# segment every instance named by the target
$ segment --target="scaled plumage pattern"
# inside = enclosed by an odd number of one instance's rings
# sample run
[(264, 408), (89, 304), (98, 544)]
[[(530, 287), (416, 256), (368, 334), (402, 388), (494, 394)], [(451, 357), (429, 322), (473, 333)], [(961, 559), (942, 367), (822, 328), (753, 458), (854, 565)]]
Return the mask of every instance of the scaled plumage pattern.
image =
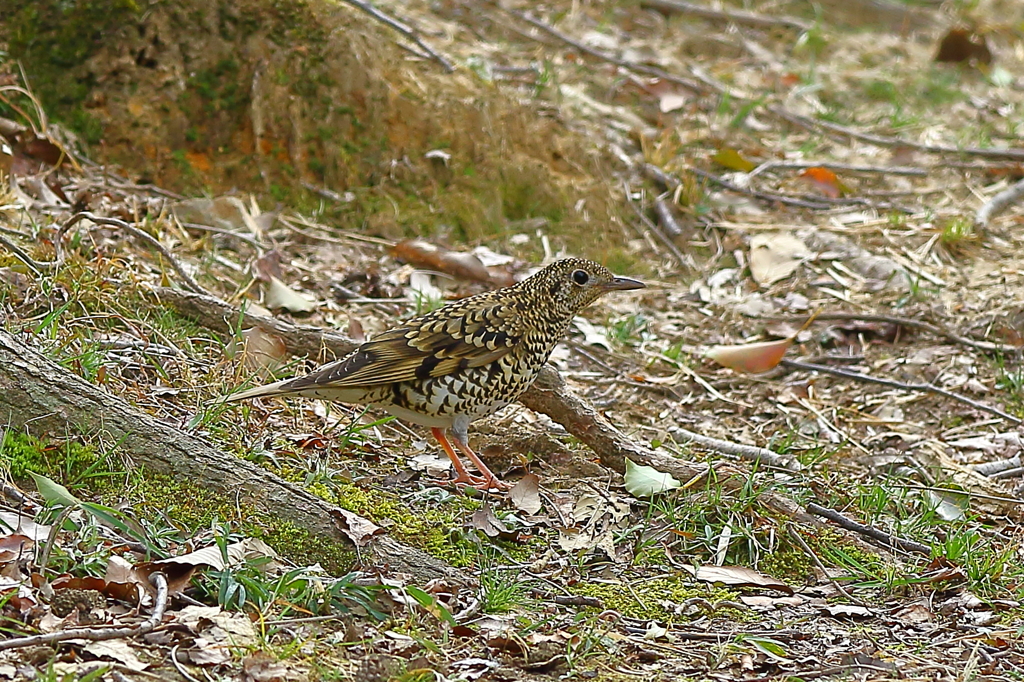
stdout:
[[(584, 259), (569, 258), (555, 262), (515, 285), (459, 300), (378, 335), (343, 358), (305, 376), (281, 381), (235, 394), (228, 401), (271, 396), (298, 396), (376, 406), (406, 421), (429, 427), (455, 466), (455, 485), (507, 489), (468, 446), (468, 427), (471, 421), (491, 414), (514, 401), (530, 386), (576, 314), (599, 297), (612, 291), (644, 288), (640, 281), (613, 275), (606, 267)], [(482, 476), (469, 474), (445, 433), (449, 430), (456, 447), (476, 466)]]

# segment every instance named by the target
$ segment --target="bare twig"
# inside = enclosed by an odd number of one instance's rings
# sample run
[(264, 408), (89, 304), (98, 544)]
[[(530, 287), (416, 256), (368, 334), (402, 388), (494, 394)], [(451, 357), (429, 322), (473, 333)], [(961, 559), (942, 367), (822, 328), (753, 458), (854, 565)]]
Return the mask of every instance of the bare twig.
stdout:
[(862, 607), (867, 607), (867, 604), (851, 595), (836, 579), (832, 577), (815, 552), (809, 546), (794, 526), (787, 523), (786, 526), (790, 536), (799, 544), (805, 553), (815, 564), (824, 577), (842, 594), (851, 602)]
[(1022, 463), (1020, 452), (1013, 457), (1006, 459), (990, 462), (983, 462), (969, 467), (978, 473), (991, 478), (995, 478), (1007, 471), (1021, 468)]
[(545, 22), (539, 20), (526, 13), (511, 9), (501, 8), (506, 12), (535, 27), (581, 52), (598, 59), (637, 73), (644, 73), (687, 88), (697, 93), (706, 93), (710, 90), (721, 93), (725, 90), (716, 84), (675, 75), (658, 68), (632, 62), (603, 52), (590, 47), (559, 31)]
[(300, 183), (306, 189), (322, 197), (338, 203), (349, 203), (343, 196), (327, 188), (316, 185), (305, 180), (300, 181)]
[(995, 473), (990, 475), (989, 478), (996, 479), (1013, 478), (1024, 474), (1024, 467), (1016, 467), (1018, 468), (1009, 469)]
[(604, 608), (602, 601), (595, 597), (583, 595), (555, 595), (553, 596), (545, 596), (545, 599), (559, 605), (576, 606), (595, 608), (600, 609)]
[(669, 236), (662, 231), (654, 222), (650, 220), (638, 206), (637, 207), (631, 197), (631, 193), (628, 186), (623, 183), (627, 201), (638, 217), (650, 233), (654, 234), (658, 239), (672, 254), (679, 264), (684, 269), (690, 269), (691, 265)]
[(188, 682), (199, 682), (201, 681), (187, 672), (179, 660), (178, 651), (180, 645), (176, 644), (171, 649), (169, 657), (177, 671)]
[[(928, 322), (897, 316), (861, 313), (820, 313), (815, 316), (815, 321), (855, 321), (887, 323), (922, 330), (956, 343), (983, 351), (1013, 354), (1020, 353), (1024, 348), (1017, 346), (975, 340)], [(765, 316), (756, 318), (769, 321), (802, 323), (808, 321), (808, 316)]]
[(913, 167), (881, 166), (872, 166), (827, 162), (768, 161), (763, 163), (749, 173), (747, 177), (752, 178), (770, 170), (779, 169), (802, 169), (822, 167), (832, 170), (840, 170), (849, 172), (924, 177), (928, 175), (928, 170)]
[(150, 581), (156, 590), (152, 614), (144, 622), (130, 627), (106, 628), (75, 628), (26, 637), (0, 640), (0, 650), (5, 650), (58, 642), (74, 639), (81, 639), (96, 641), (134, 637), (148, 633), (161, 623), (167, 603), (168, 585), (166, 577), (163, 573), (156, 572), (150, 575)]
[(406, 24), (368, 3), (361, 0), (342, 0), (350, 5), (361, 10), (380, 22), (405, 36), (412, 41), (437, 62), (450, 74), (455, 70), (451, 62), (423, 41), (416, 31)]
[[(282, 215), (278, 215), (278, 221), (283, 224), (291, 231), (304, 237), (315, 240), (336, 244), (348, 244), (353, 242), (374, 244), (390, 248), (394, 247), (398, 243), (392, 240), (349, 232), (340, 232), (341, 238), (324, 235), (315, 234), (302, 229), (295, 225), (289, 217)], [(313, 227), (307, 220), (303, 222), (308, 226)], [(299, 215), (295, 219), (302, 219)]]
[(684, 231), (677, 221), (670, 205), (663, 197), (657, 197), (653, 204), (655, 212), (658, 218), (658, 223), (665, 234), (671, 238), (679, 237), (683, 235)]
[(231, 237), (249, 245), (261, 252), (266, 251), (267, 247), (256, 240), (229, 229), (188, 222), (184, 222), (179, 224), (184, 228), (197, 230)]
[(86, 219), (96, 224), (116, 227), (144, 241), (157, 250), (167, 259), (189, 289), (197, 293), (209, 295), (207, 291), (193, 279), (181, 264), (159, 240), (142, 230), (120, 219), (100, 217), (88, 212), (81, 212), (74, 215), (58, 229), (54, 239), (54, 247), (56, 251), (56, 259), (48, 267), (57, 268), (62, 264), (64, 257), (62, 243), (65, 233), (73, 226), (82, 220)]
[(808, 503), (806, 507), (808, 512), (830, 520), (843, 528), (871, 538), (884, 544), (888, 548), (897, 549), (910, 553), (916, 553), (930, 556), (931, 552), (929, 547), (921, 543), (896, 537), (877, 528), (855, 521), (835, 510), (813, 503)]
[(804, 467), (796, 459), (784, 456), (765, 448), (726, 441), (702, 435), (677, 426), (669, 430), (678, 443), (692, 442), (701, 447), (716, 452), (739, 457), (752, 462), (773, 466), (794, 471), (801, 471)]
[(1024, 149), (973, 148), (969, 147), (960, 148), (942, 145), (931, 145), (914, 142), (900, 138), (883, 136), (860, 132), (851, 128), (794, 113), (778, 105), (768, 106), (768, 111), (791, 123), (807, 129), (820, 130), (863, 141), (880, 147), (904, 147), (927, 153), (965, 155), (989, 158), (1024, 160)]
[(806, 32), (812, 28), (812, 24), (793, 17), (775, 17), (732, 9), (715, 9), (702, 5), (698, 5), (678, 0), (641, 0), (641, 7), (653, 9), (666, 14), (674, 13), (687, 14), (711, 20), (724, 20), (732, 23), (763, 28), (784, 27)]
[(1019, 202), (1024, 196), (1024, 180), (1021, 180), (1008, 188), (997, 194), (986, 202), (977, 212), (975, 218), (975, 224), (982, 227), (986, 227), (994, 217), (1015, 203)]
[(0, 235), (0, 243), (8, 249), (13, 255), (30, 269), (38, 276), (42, 275), (45, 271), (49, 269), (49, 264), (37, 262), (22, 249), (4, 236)]
[(878, 202), (862, 197), (851, 196), (843, 197), (814, 196), (810, 197), (794, 197), (786, 195), (755, 190), (730, 183), (719, 177), (707, 172), (691, 167), (688, 171), (711, 181), (732, 191), (750, 195), (761, 199), (793, 205), (802, 205), (809, 208), (818, 208), (814, 204), (820, 203), (829, 209), (839, 206), (866, 206), (879, 210), (897, 210), (904, 213), (911, 214), (915, 212), (913, 209), (890, 202)]
[(944, 396), (1006, 420), (1016, 424), (1024, 423), (1024, 420), (1009, 414), (999, 409), (974, 400), (928, 383), (908, 383), (876, 377), (848, 370), (792, 360), (783, 359), (780, 364), (787, 367), (808, 371), (813, 371), (863, 382), (881, 385), (908, 391), (923, 392)]
[[(828, 210), (833, 208), (834, 204), (829, 202), (824, 198), (811, 200), (755, 190), (737, 185), (711, 173), (691, 167), (687, 171), (698, 177), (705, 179), (729, 191), (757, 198), (766, 201), (816, 210)], [(668, 189), (676, 189), (682, 182), (676, 177), (651, 164), (644, 164), (643, 171), (646, 176)]]

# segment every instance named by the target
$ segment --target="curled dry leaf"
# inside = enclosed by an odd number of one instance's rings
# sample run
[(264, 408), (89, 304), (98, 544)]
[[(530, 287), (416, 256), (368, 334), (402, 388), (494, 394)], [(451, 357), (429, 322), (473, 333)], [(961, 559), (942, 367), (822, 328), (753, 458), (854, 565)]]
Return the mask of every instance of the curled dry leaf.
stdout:
[(264, 289), (264, 304), (271, 309), (283, 309), (293, 313), (305, 313), (312, 312), (316, 307), (315, 301), (291, 288), (276, 277), (271, 276)]
[(707, 351), (706, 356), (721, 365), (737, 371), (756, 374), (768, 371), (776, 367), (794, 341), (793, 337), (781, 340), (740, 345), (726, 346), (715, 346)]
[(486, 535), (490, 537), (497, 537), (500, 535), (508, 533), (508, 530), (502, 521), (498, 519), (489, 505), (485, 504), (472, 515), (469, 525), (473, 528), (481, 531)]
[(273, 559), (277, 557), (276, 552), (262, 541), (254, 538), (247, 538), (226, 546), (224, 553), (216, 544), (176, 557), (155, 561), (139, 563), (132, 568), (129, 575), (130, 580), (140, 583), (149, 588), (148, 578), (154, 571), (161, 571), (167, 576), (169, 592), (173, 594), (180, 592), (188, 586), (192, 576), (200, 566), (210, 566), (218, 571), (247, 560), (262, 559)]
[(362, 547), (369, 543), (374, 536), (384, 533), (384, 529), (374, 524), (368, 520), (362, 517), (343, 509), (338, 509), (334, 511), (335, 518), (340, 524), (346, 536), (358, 547)]
[(473, 254), (451, 251), (421, 239), (406, 239), (395, 245), (392, 250), (393, 256), (414, 266), (446, 273), (458, 279), (491, 282), (491, 275), (478, 257)]
[(659, 109), (662, 113), (669, 113), (683, 108), (691, 98), (685, 90), (664, 79), (658, 78), (652, 78), (645, 83), (641, 83), (641, 87), (649, 93), (658, 99)]
[(108, 597), (134, 604), (138, 602), (140, 595), (137, 583), (131, 580), (126, 580), (122, 582), (94, 577), (75, 577), (64, 575), (53, 580), (51, 584), (52, 589), (56, 591), (65, 589), (82, 590), (89, 590), (98, 592)]

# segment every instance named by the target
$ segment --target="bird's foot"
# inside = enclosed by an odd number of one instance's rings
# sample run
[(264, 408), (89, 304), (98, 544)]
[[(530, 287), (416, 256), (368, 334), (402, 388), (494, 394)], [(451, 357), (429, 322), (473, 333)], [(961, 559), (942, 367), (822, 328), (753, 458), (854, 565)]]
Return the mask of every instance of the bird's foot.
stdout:
[(441, 486), (453, 485), (460, 490), (469, 487), (485, 492), (491, 490), (506, 491), (511, 489), (512, 485), (501, 480), (492, 474), (491, 476), (478, 476), (466, 472), (458, 474), (454, 479), (440, 480), (435, 480), (434, 483)]

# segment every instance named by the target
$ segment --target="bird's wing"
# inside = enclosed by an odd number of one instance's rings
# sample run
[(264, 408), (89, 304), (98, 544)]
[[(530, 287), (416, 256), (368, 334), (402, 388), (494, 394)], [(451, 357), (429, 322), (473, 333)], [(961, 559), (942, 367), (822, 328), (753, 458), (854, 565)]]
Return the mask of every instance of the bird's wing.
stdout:
[(443, 309), (414, 320), (406, 325), (383, 333), (363, 344), (349, 356), (312, 374), (292, 380), (286, 385), (289, 392), (315, 387), (352, 388), (429, 378), (444, 375), (458, 370), (486, 365), (499, 359), (513, 350), (521, 339), (516, 310), (506, 302), (475, 309)]

